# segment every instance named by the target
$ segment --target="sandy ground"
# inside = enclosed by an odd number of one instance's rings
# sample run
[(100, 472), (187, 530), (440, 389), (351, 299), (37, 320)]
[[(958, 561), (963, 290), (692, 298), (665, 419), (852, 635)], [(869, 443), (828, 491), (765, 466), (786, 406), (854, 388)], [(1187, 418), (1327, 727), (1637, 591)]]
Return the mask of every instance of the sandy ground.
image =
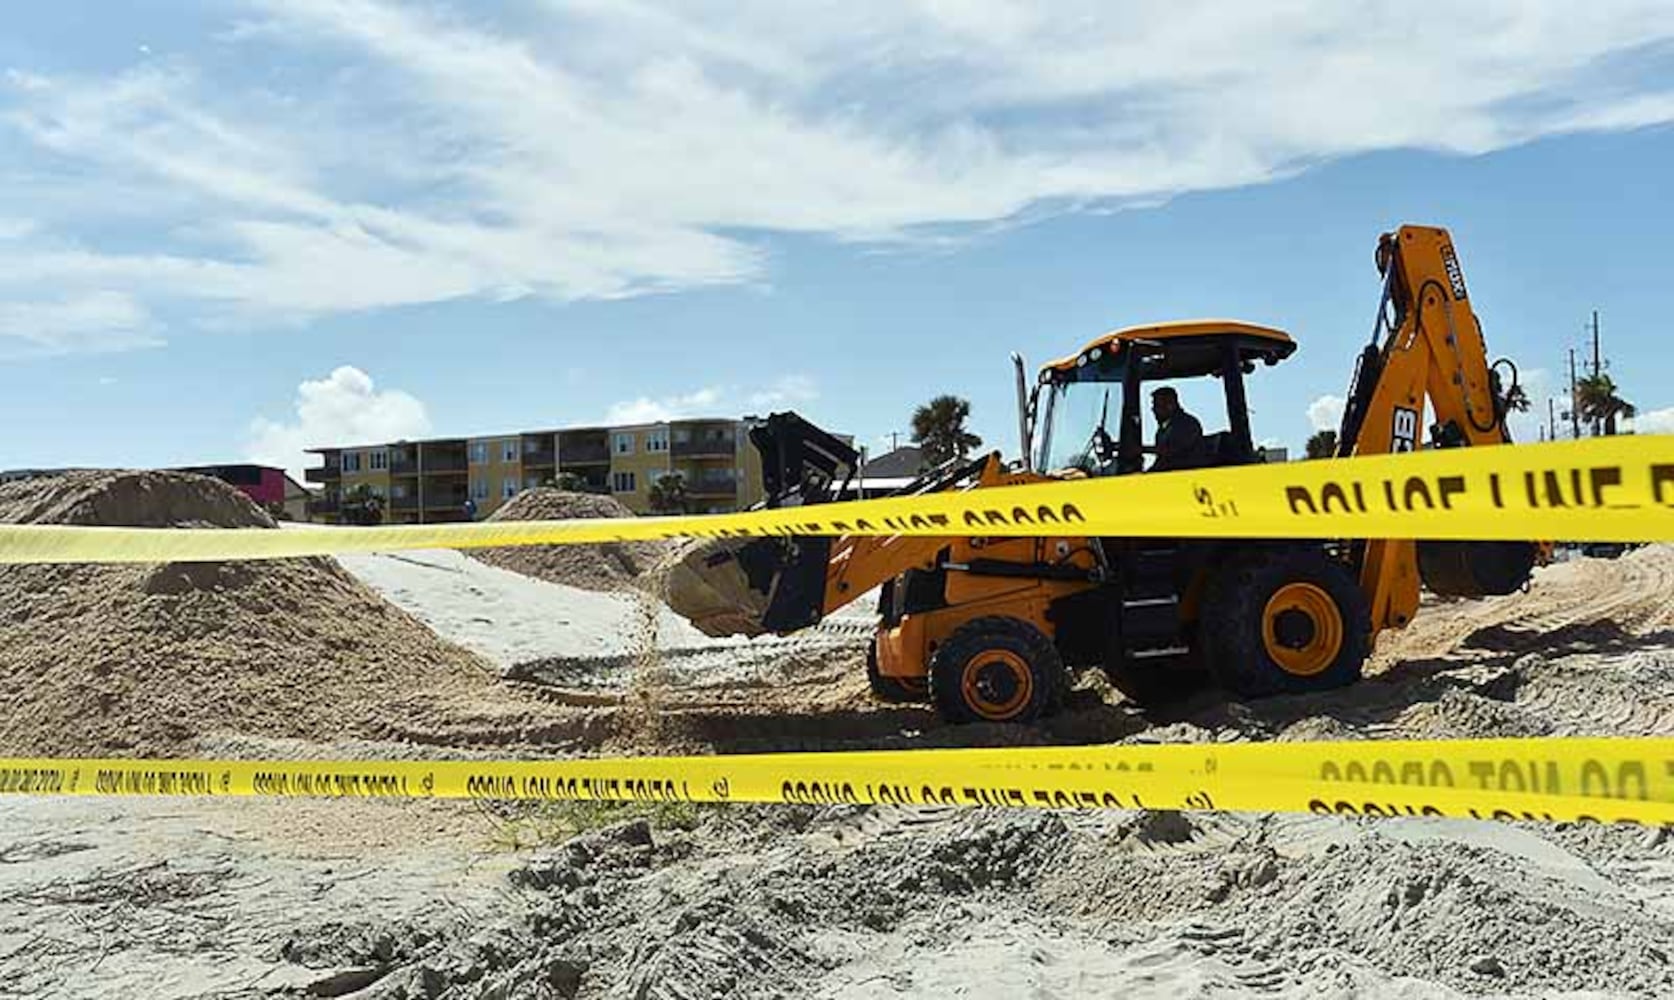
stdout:
[[(467, 804), (418, 807), (373, 803), (60, 802), (11, 798), (0, 812), (0, 996), (707, 997), (1236, 997), (1673, 996), (1674, 840), (1658, 830), (1269, 816), (714, 807), (616, 820), (576, 839), (511, 851), (526, 815), (491, 816)], [(1350, 691), (1232, 706), (1209, 694), (1168, 718), (1146, 718), (1097, 685), (1079, 690), (1066, 714), (1035, 731), (942, 726), (922, 708), (874, 705), (864, 696), (854, 617), (808, 636), (716, 645), (659, 624), (664, 651), (635, 650), (634, 599), (540, 584), (447, 553), (345, 560), (346, 568), (421, 621), (498, 664), (507, 679), (431, 708), (434, 725), (381, 748), (392, 754), (798, 749), (1045, 742), (1674, 733), (1674, 551), (1655, 547), (1612, 562), (1585, 560), (1541, 570), (1530, 593), (1489, 601), (1436, 604), (1378, 649), (1374, 676)], [(249, 740), (217, 749), (294, 755), (323, 748)], [(374, 742), (342, 748), (357, 755), (381, 752)]]

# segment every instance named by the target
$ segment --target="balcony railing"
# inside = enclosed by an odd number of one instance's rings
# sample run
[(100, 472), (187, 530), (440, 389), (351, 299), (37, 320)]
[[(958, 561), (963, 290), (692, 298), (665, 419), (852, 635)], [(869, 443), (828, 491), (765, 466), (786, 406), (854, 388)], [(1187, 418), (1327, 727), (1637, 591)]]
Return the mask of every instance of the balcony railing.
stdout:
[(416, 460), (409, 458), (392, 458), (389, 464), (389, 470), (392, 475), (415, 475), (418, 471)]
[(322, 467), (310, 468), (305, 470), (305, 482), (320, 483), (341, 479), (342, 470), (340, 465), (327, 465)]
[(422, 470), (424, 474), (468, 471), (467, 457), (462, 453), (456, 454), (430, 455), (424, 456), (422, 462)]
[(341, 508), (341, 503), (339, 499), (334, 497), (310, 498), (307, 503), (307, 510), (310, 515), (337, 514)]
[(711, 493), (736, 491), (738, 479), (735, 473), (729, 472), (724, 474), (716, 473), (708, 473), (700, 475), (682, 477), (688, 491)]
[(419, 506), (418, 496), (409, 494), (401, 496), (392, 496), (388, 502), (391, 509), (396, 510), (417, 510)]
[(550, 450), (535, 450), (522, 452), (521, 463), (525, 466), (531, 467), (552, 466), (556, 465), (556, 452)]
[(670, 448), (674, 457), (720, 456), (732, 456), (736, 449), (736, 438), (731, 434), (719, 439), (705, 439), (686, 441), (675, 441)]
[(558, 455), (561, 465), (565, 466), (583, 464), (608, 464), (611, 459), (609, 447), (603, 443), (597, 444), (561, 445)]

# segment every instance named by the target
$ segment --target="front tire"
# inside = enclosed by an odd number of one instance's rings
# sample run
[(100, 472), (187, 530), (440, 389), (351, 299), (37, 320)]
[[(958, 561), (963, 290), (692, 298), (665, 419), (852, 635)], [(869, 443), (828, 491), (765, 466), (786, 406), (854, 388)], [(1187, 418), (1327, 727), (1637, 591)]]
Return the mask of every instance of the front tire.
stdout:
[(1209, 664), (1222, 686), (1245, 698), (1335, 689), (1359, 682), (1372, 643), (1368, 600), (1349, 568), (1317, 548), (1253, 550), (1224, 565), (1211, 586), (1200, 622)]
[(1001, 616), (977, 618), (959, 627), (933, 654), (928, 674), (931, 698), (944, 718), (954, 723), (977, 722), (1029, 723), (1050, 714), (1056, 707), (1066, 685), (1065, 667), (1055, 646), (1039, 629), (1020, 619)]

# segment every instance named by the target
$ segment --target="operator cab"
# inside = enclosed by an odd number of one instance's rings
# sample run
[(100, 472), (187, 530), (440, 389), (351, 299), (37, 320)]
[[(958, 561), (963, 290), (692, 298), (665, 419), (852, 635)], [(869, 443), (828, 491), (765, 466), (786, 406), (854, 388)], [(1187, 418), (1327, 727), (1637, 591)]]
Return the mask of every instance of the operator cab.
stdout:
[(1255, 371), (1257, 362), (1272, 366), (1294, 353), (1296, 342), (1280, 330), (1232, 320), (1190, 320), (1122, 329), (1097, 338), (1076, 354), (1042, 366), (1024, 418), (1025, 436), (1039, 435), (1031, 454), (1033, 468), (1046, 473), (1076, 469), (1091, 477), (1141, 472), (1149, 443), (1144, 417), (1150, 391), (1146, 384), (1215, 377), (1221, 381), (1224, 398), (1224, 422), (1213, 413), (1197, 413), (1206, 434), (1189, 468), (1245, 464), (1255, 460), (1243, 376)]

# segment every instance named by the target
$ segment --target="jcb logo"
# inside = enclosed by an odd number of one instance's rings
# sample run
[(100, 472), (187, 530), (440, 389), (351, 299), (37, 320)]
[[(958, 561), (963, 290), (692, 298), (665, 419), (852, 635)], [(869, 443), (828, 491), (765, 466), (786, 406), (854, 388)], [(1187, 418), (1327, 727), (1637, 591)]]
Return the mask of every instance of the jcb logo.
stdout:
[(1418, 415), (1416, 410), (1397, 406), (1394, 410), (1392, 443), (1391, 448), (1393, 453), (1411, 452), (1416, 450), (1418, 423)]
[(1443, 244), (1440, 250), (1445, 271), (1449, 281), (1454, 300), (1462, 302), (1468, 299), (1461, 268), (1450, 245)]

